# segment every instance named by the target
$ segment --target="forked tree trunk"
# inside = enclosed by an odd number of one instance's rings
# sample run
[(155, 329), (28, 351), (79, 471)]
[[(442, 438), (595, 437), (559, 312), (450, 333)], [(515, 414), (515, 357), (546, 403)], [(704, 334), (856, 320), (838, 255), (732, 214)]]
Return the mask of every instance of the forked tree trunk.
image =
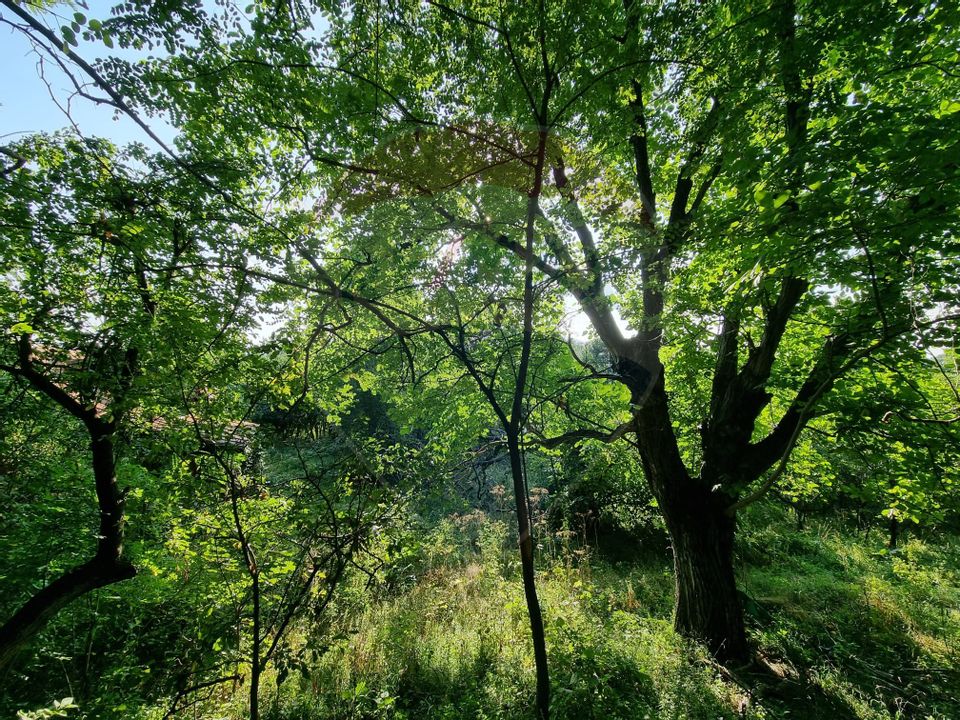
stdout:
[(647, 481), (659, 505), (673, 547), (675, 574), (675, 629), (681, 635), (704, 642), (715, 657), (722, 662), (735, 664), (748, 661), (749, 655), (742, 609), (736, 586), (733, 564), (735, 518), (726, 514), (731, 500), (707, 481), (689, 475), (680, 455), (667, 406), (667, 398), (662, 373), (653, 377), (649, 389), (644, 376), (637, 366), (621, 361), (620, 372), (631, 378), (637, 442)]

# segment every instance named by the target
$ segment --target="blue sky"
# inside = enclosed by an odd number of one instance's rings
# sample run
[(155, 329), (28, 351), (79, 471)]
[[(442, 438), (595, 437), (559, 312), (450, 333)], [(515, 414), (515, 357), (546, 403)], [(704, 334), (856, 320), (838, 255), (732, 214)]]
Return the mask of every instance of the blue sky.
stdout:
[[(70, 81), (48, 57), (44, 59), (41, 78), (40, 57), (24, 34), (0, 22), (0, 145), (30, 132), (52, 132), (72, 125), (64, 110), (69, 107), (71, 116), (83, 134), (105, 137), (119, 144), (136, 141), (152, 146), (151, 140), (127, 117), (114, 118), (113, 109), (78, 97), (71, 99), (72, 89)], [(107, 53), (136, 58), (136, 53), (108, 50), (105, 46), (81, 41), (77, 53), (90, 62)], [(62, 5), (55, 9), (60, 19), (52, 12), (37, 17), (55, 29), (69, 20), (75, 9)], [(90, 8), (83, 11), (88, 18), (102, 19), (109, 16), (110, 2), (89, 2)], [(157, 119), (150, 119), (150, 125), (166, 142), (172, 138), (173, 130)], [(0, 17), (13, 21), (19, 20), (8, 11), (0, 9)]]

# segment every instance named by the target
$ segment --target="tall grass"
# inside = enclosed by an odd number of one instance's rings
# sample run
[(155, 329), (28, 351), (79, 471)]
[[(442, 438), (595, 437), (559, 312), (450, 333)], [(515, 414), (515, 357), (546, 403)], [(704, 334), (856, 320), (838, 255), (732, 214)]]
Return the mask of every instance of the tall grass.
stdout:
[[(726, 670), (715, 665), (700, 646), (679, 638), (671, 629), (672, 581), (668, 555), (657, 541), (653, 552), (620, 549), (615, 563), (583, 543), (582, 532), (541, 533), (538, 581), (545, 614), (555, 718), (913, 718), (960, 718), (960, 581), (957, 574), (958, 541), (940, 537), (935, 543), (913, 538), (895, 555), (883, 551), (881, 539), (868, 540), (823, 522), (801, 530), (785, 527), (786, 515), (769, 509), (748, 519), (741, 545), (740, 579), (751, 629), (764, 669)], [(380, 591), (373, 601), (364, 587), (347, 593), (332, 624), (301, 635), (299, 642), (314, 648), (308, 662), (273, 695), (268, 720), (317, 720), (331, 718), (532, 718), (533, 668), (517, 562), (506, 523), (478, 511), (444, 520), (422, 544), (405, 580)]]

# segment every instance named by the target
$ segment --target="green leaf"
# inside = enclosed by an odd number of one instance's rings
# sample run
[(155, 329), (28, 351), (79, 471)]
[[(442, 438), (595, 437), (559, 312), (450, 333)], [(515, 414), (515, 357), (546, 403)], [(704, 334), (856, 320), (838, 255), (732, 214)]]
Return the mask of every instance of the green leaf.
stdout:
[(942, 100), (940, 106), (940, 115), (943, 116), (960, 112), (960, 101), (954, 100)]

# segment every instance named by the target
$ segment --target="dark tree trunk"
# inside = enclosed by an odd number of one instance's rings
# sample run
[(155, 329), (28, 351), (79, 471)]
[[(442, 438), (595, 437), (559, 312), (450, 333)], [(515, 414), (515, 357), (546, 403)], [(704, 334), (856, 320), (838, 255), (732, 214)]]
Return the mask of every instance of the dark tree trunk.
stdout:
[(77, 598), (95, 589), (134, 577), (136, 571), (132, 565), (124, 561), (106, 563), (96, 558), (66, 572), (34, 595), (0, 628), (0, 679), (11, 664), (20, 650), (45, 628), (47, 624), (58, 612)]
[(525, 261), (523, 307), (523, 332), (521, 349), (509, 420), (501, 410), (499, 414), (507, 436), (518, 523), (519, 545), (525, 598), (529, 616), (536, 668), (536, 709), (539, 720), (549, 720), (550, 687), (542, 612), (536, 592), (532, 529), (526, 475), (520, 443), (526, 414), (524, 408), (528, 390), (527, 383), (533, 336), (533, 316), (534, 302), (533, 265), (535, 230), (534, 224), (538, 211), (538, 200), (541, 194), (548, 136), (548, 131), (545, 125), (552, 82), (548, 78), (542, 100), (539, 136), (533, 186), (528, 194), (525, 234)]
[(516, 437), (509, 437), (509, 452), (518, 522), (519, 544), (523, 584), (534, 650), (536, 673), (536, 698), (537, 716), (539, 720), (549, 720), (550, 687), (542, 612), (536, 591), (532, 528), (530, 521), (529, 504), (521, 452)]
[(677, 633), (703, 641), (718, 660), (731, 663), (746, 662), (749, 657), (742, 608), (737, 589), (733, 565), (733, 552), (735, 520), (727, 516), (721, 508), (712, 503), (701, 505), (695, 514), (682, 509), (672, 517), (668, 524), (673, 545), (675, 576), (675, 626)]
[(253, 623), (252, 634), (251, 671), (249, 699), (249, 708), (250, 720), (259, 720), (260, 716), (259, 699), (259, 687), (262, 670), (261, 661), (261, 616), (259, 570), (252, 574)]
[(889, 549), (893, 550), (897, 548), (900, 534), (900, 525), (896, 516), (892, 514), (890, 515), (888, 527), (889, 532), (888, 545)]
[(123, 556), (123, 495), (117, 486), (111, 424), (95, 419), (87, 419), (91, 435), (92, 464), (100, 514), (98, 545), (93, 559), (69, 570), (35, 594), (0, 628), (0, 676), (1, 678), (20, 650), (34, 638), (60, 610), (77, 598), (95, 589), (134, 577), (137, 571)]
[(733, 564), (735, 517), (726, 514), (732, 500), (707, 479), (691, 477), (681, 459), (669, 415), (662, 373), (645, 375), (629, 362), (621, 361), (619, 371), (631, 380), (638, 446), (647, 481), (659, 505), (673, 548), (675, 572), (675, 630), (684, 636), (704, 642), (715, 657), (722, 662), (741, 663), (750, 659), (742, 609), (736, 586)]

